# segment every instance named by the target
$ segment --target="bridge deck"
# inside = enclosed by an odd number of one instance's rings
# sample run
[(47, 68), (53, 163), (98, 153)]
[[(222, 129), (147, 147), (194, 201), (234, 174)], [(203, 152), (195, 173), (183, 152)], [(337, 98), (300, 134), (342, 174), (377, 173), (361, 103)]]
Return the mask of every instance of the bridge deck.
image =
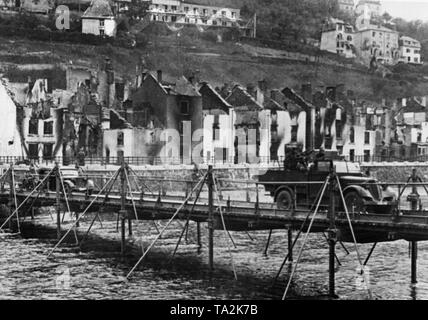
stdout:
[[(351, 222), (359, 242), (372, 242), (373, 237), (380, 241), (384, 241), (400, 239), (413, 240), (428, 240), (428, 212), (401, 211), (400, 215), (365, 214), (351, 215)], [(309, 225), (309, 221), (313, 214), (307, 210), (285, 211), (276, 209), (273, 204), (260, 203), (258, 210), (255, 203), (245, 202), (233, 202), (233, 205), (228, 205), (227, 201), (219, 201), (227, 229), (238, 231), (278, 229), (290, 228), (299, 229), (306, 220), (305, 228)], [(142, 199), (127, 197), (125, 204), (129, 219), (147, 220), (170, 219), (183, 202), (182, 198), (165, 197), (160, 200), (155, 196), (144, 195)], [(102, 206), (104, 212), (118, 212), (121, 208), (121, 200), (119, 195), (109, 195), (107, 201), (103, 195), (98, 197), (94, 195), (88, 196), (84, 194), (74, 192), (67, 197), (71, 211), (82, 212), (92, 202), (89, 212), (97, 212)], [(190, 199), (175, 218), (180, 219), (189, 219), (193, 221), (206, 222), (209, 216), (208, 201), (201, 198), (193, 207), (194, 199)], [(38, 195), (23, 191), (17, 191), (16, 195), (18, 204), (28, 197), (28, 202), (19, 210), (23, 212), (34, 202), (34, 207), (52, 206), (56, 204), (56, 192), (44, 192)], [(329, 228), (329, 219), (327, 215), (327, 210), (320, 210), (315, 217), (311, 232), (322, 232)], [(349, 222), (344, 212), (337, 212), (336, 217), (336, 227), (343, 232), (344, 241), (346, 241), (349, 230)], [(214, 201), (214, 217), (216, 229), (222, 229), (219, 203)], [(0, 195), (0, 202), (6, 204), (10, 201), (10, 193), (6, 191)], [(62, 205), (66, 209), (66, 199), (62, 196), (60, 200)]]

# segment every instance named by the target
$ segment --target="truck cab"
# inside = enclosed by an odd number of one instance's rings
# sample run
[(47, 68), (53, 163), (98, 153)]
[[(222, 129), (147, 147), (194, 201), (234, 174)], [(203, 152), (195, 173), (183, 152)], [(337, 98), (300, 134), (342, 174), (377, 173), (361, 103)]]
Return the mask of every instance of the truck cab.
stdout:
[[(265, 189), (273, 198), (278, 209), (285, 210), (291, 210), (300, 208), (304, 209), (312, 208), (319, 198), (324, 184), (327, 178), (334, 168), (339, 180), (345, 202), (348, 209), (351, 213), (363, 213), (368, 211), (372, 211), (382, 213), (391, 211), (394, 208), (396, 196), (384, 187), (383, 191), (377, 180), (363, 173), (358, 164), (339, 159), (324, 159), (311, 162), (305, 170), (297, 169), (294, 170), (281, 168), (269, 170), (263, 175), (256, 176), (258, 183), (263, 185)], [(342, 196), (338, 190), (335, 192), (336, 205), (339, 210), (344, 210)], [(330, 194), (327, 188), (322, 197), (321, 206), (328, 207)]]

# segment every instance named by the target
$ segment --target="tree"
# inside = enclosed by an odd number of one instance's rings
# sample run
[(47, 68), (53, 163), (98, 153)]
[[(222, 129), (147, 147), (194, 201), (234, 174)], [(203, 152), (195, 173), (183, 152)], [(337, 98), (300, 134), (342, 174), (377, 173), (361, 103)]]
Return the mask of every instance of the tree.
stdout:
[(146, 15), (149, 8), (149, 3), (151, 3), (147, 1), (135, 0), (131, 0), (131, 2), (129, 5), (128, 10), (126, 14), (130, 19), (131, 21), (136, 20), (138, 20)]

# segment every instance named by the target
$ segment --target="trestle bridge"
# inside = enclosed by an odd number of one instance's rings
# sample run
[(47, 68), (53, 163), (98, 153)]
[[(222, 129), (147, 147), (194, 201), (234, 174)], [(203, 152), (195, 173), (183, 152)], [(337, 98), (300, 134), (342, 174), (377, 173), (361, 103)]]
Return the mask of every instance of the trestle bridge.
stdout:
[[(402, 239), (411, 242), (411, 283), (417, 283), (417, 242), (428, 240), (428, 212), (423, 209), (418, 192), (423, 188), (428, 195), (427, 183), (418, 178), (415, 170), (407, 182), (394, 184), (399, 196), (396, 210), (388, 214), (379, 214), (375, 212), (349, 212), (345, 204), (340, 211), (336, 201), (345, 203), (339, 180), (333, 171), (325, 181), (319, 182), (322, 186), (315, 203), (297, 206), (290, 210), (280, 210), (273, 202), (261, 201), (263, 190), (256, 181), (224, 179), (217, 177), (215, 168), (209, 165), (205, 170), (199, 170), (193, 180), (177, 179), (173, 181), (188, 186), (184, 195), (174, 196), (153, 188), (149, 181), (159, 184), (159, 180), (148, 178), (134, 171), (131, 166), (123, 162), (114, 173), (102, 175), (94, 192), (68, 190), (60, 167), (57, 163), (41, 178), (32, 190), (21, 187), (20, 176), (12, 164), (0, 177), (0, 203), (9, 207), (10, 211), (1, 222), (0, 230), (18, 228), (25, 217), (34, 214), (35, 209), (43, 207), (56, 207), (56, 224), (58, 241), (49, 254), (52, 255), (65, 239), (74, 235), (77, 239), (76, 229), (83, 217), (89, 213), (95, 213), (82, 241), (86, 238), (96, 220), (106, 212), (117, 213), (120, 224), (122, 253), (126, 252), (127, 234), (132, 235), (133, 224), (139, 221), (162, 220), (167, 221), (132, 269), (127, 273), (127, 279), (131, 277), (136, 268), (140, 267), (146, 256), (172, 222), (176, 219), (186, 221), (174, 251), (175, 255), (184, 234), (189, 227), (189, 221), (196, 221), (198, 246), (201, 247), (201, 224), (206, 224), (208, 229), (208, 265), (211, 271), (214, 267), (214, 231), (219, 230), (226, 232), (230, 239), (229, 246), (235, 245), (233, 238), (229, 231), (237, 231), (268, 230), (269, 234), (265, 252), (269, 245), (272, 229), (288, 229), (288, 252), (275, 278), (276, 282), (286, 262), (292, 263), (293, 267), (283, 296), (285, 300), (292, 279), (297, 269), (309, 232), (327, 233), (326, 237), (329, 244), (329, 295), (335, 297), (335, 249), (338, 243), (347, 242), (354, 244), (357, 255), (357, 262), (364, 278), (364, 269), (377, 243)], [(249, 184), (254, 186), (255, 196), (247, 201), (226, 199), (226, 190), (237, 190), (246, 188)], [(75, 212), (75, 219), (71, 227), (66, 230), (62, 225), (63, 217), (66, 212)], [(374, 243), (369, 255), (363, 258), (358, 251), (358, 243)], [(409, 208), (405, 209), (400, 198), (407, 188), (411, 188), (411, 194), (407, 198)], [(299, 237), (303, 237), (303, 242), (297, 253), (297, 258), (292, 256)], [(329, 205), (322, 205), (322, 198), (329, 192)], [(278, 183), (299, 185), (299, 182), (278, 182)], [(237, 277), (232, 257), (233, 274)]]

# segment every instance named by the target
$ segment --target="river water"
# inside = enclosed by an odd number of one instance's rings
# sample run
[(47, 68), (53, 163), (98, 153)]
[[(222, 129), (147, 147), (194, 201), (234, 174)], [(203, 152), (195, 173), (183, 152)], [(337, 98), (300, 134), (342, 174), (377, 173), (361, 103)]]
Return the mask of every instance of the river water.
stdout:
[[(95, 224), (90, 237), (79, 250), (70, 240), (60, 246), (49, 259), (47, 255), (56, 243), (54, 221), (47, 213), (26, 224), (21, 235), (6, 233), (0, 234), (0, 299), (281, 299), (291, 267), (286, 267), (277, 285), (272, 288), (272, 281), (286, 253), (287, 243), (286, 230), (274, 231), (267, 256), (263, 255), (268, 231), (250, 232), (251, 240), (247, 233), (231, 232), (237, 247), (230, 247), (236, 269), (238, 280), (234, 280), (233, 269), (228, 248), (230, 241), (224, 231), (215, 231), (215, 272), (210, 276), (207, 264), (206, 225), (201, 224), (203, 247), (199, 255), (196, 243), (196, 226), (192, 222), (188, 236), (188, 243), (183, 242), (173, 260), (171, 256), (184, 222), (173, 222), (142, 264), (127, 282), (125, 277), (141, 254), (142, 246), (146, 247), (155, 239), (157, 232), (152, 222), (134, 222), (134, 234), (130, 239), (127, 256), (123, 259), (120, 254), (120, 244), (114, 216), (106, 216)], [(410, 259), (408, 253), (408, 243), (403, 240), (390, 243), (378, 244), (368, 265), (369, 287), (374, 299), (428, 299), (428, 244), (420, 241), (418, 261), (418, 285), (410, 285)], [(323, 299), (328, 291), (328, 245), (322, 235), (310, 234), (288, 296), (299, 299)], [(336, 251), (342, 265), (336, 269), (336, 291), (341, 299), (367, 299), (367, 288), (361, 284), (361, 278), (358, 274), (358, 262), (354, 245), (349, 243), (345, 246), (352, 253), (348, 254), (338, 245)], [(357, 245), (363, 260), (372, 245)], [(87, 229), (91, 217), (87, 216), (79, 228), (81, 235)], [(63, 229), (67, 229), (72, 225), (68, 215)], [(295, 258), (303, 242), (299, 241), (294, 254)], [(158, 228), (165, 226), (165, 222), (158, 222)]]

